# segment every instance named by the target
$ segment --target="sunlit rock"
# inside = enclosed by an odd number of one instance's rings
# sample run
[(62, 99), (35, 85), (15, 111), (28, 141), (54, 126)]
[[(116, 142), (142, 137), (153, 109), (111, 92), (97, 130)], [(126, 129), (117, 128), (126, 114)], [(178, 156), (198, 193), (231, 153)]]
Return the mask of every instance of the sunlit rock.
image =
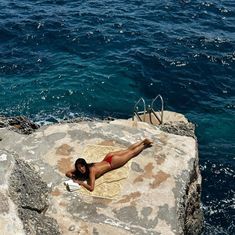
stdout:
[[(7, 174), (15, 174), (17, 164), (22, 164), (28, 169), (32, 167), (40, 176), (47, 186), (42, 183), (40, 187), (45, 194), (49, 194), (48, 208), (34, 208), (29, 200), (29, 205), (25, 208), (35, 212), (44, 213), (48, 220), (57, 221), (60, 234), (158, 234), (199, 234), (202, 226), (202, 214), (200, 206), (201, 176), (199, 171), (197, 142), (194, 134), (186, 136), (181, 131), (170, 133), (163, 130), (161, 125), (157, 127), (146, 123), (128, 120), (115, 120), (113, 121), (87, 121), (75, 123), (67, 123), (44, 126), (27, 136), (23, 136), (4, 128), (0, 130), (0, 149), (15, 152), (19, 157), (18, 161), (11, 155), (14, 163), (8, 162), (13, 168), (5, 168), (1, 171), (5, 178)], [(134, 158), (124, 167), (108, 173), (97, 180), (94, 192), (89, 192), (84, 189), (69, 193), (63, 183), (66, 179), (65, 172), (71, 168), (77, 158), (82, 156), (90, 162), (101, 160), (108, 152), (123, 148), (146, 137), (152, 139), (154, 142), (152, 147), (144, 150), (141, 154)], [(6, 189), (1, 191), (4, 199), (0, 208), (2, 212), (9, 215), (9, 203), (17, 205), (19, 200), (15, 193), (10, 193), (10, 198), (6, 193), (8, 189), (12, 192), (10, 181), (14, 178), (8, 176), (8, 183), (3, 179)], [(21, 213), (15, 209), (10, 214), (17, 217), (17, 225), (22, 233), (25, 231)], [(28, 188), (34, 187), (29, 177), (25, 182)], [(29, 192), (25, 197), (36, 197)], [(172, 128), (177, 130), (177, 124)], [(34, 190), (38, 190), (39, 183)], [(41, 197), (36, 201), (40, 203)], [(173, 124), (168, 123), (168, 128)], [(21, 174), (18, 169), (19, 179)], [(51, 228), (56, 229), (56, 225)]]

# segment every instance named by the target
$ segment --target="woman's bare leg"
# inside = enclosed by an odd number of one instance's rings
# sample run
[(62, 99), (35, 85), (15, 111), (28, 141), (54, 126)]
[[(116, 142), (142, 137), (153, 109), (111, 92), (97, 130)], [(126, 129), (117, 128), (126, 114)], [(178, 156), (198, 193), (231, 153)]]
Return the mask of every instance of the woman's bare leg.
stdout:
[(112, 161), (111, 165), (113, 169), (119, 168), (120, 167), (124, 165), (131, 159), (136, 156), (140, 153), (146, 148), (150, 146), (152, 142), (148, 140), (148, 141), (143, 140), (140, 144), (139, 144), (134, 147), (130, 148), (127, 149), (123, 154), (113, 155)]
[(140, 146), (144, 144), (147, 145), (151, 145), (152, 143), (153, 142), (148, 139), (145, 139), (141, 141), (133, 144), (126, 149), (125, 150), (121, 150), (108, 153), (107, 155), (121, 155), (121, 156)]
[(148, 139), (146, 137), (145, 139), (141, 141), (131, 145), (131, 146), (128, 147), (128, 150), (133, 150), (138, 147), (144, 144), (145, 145), (151, 145), (152, 143), (153, 142)]

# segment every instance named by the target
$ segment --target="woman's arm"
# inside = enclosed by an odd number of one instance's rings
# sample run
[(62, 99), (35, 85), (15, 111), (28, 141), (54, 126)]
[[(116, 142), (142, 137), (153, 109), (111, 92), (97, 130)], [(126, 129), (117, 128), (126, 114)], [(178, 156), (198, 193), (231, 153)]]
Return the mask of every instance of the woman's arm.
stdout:
[(67, 171), (65, 175), (70, 178), (73, 179), (75, 179), (75, 169), (71, 169), (73, 170)]
[(81, 181), (77, 182), (80, 183), (78, 184), (84, 187), (88, 190), (92, 192), (94, 190), (95, 184), (95, 172), (91, 167), (90, 172), (88, 183), (86, 183)]

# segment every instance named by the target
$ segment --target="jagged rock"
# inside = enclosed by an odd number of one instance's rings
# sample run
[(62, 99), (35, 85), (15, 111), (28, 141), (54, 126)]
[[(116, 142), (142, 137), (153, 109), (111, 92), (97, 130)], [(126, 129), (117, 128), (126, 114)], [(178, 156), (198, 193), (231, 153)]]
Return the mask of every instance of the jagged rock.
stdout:
[(39, 175), (26, 163), (22, 160), (18, 159), (15, 159), (15, 165), (10, 177), (9, 182), (10, 182), (9, 187), (9, 192), (12, 199), (15, 203), (19, 205), (23, 208), (32, 210), (36, 211), (40, 213), (46, 209), (48, 205), (48, 199), (49, 189), (46, 184), (46, 183), (41, 180)]
[(188, 184), (186, 188), (185, 192), (181, 192), (181, 200), (179, 200), (179, 212), (178, 210), (179, 217), (183, 227), (184, 227), (184, 234), (194, 235), (195, 234), (200, 234), (202, 229), (202, 224), (203, 216), (201, 208), (200, 200), (201, 190), (201, 185), (197, 183), (201, 181), (201, 177), (199, 167), (198, 157), (196, 157), (194, 161), (191, 162), (192, 168), (193, 169), (190, 173), (189, 183)]
[(188, 136), (191, 137), (196, 138), (195, 133), (195, 125), (193, 123), (187, 122), (189, 123), (181, 122), (177, 122), (173, 123), (165, 123), (159, 126), (160, 130), (161, 130), (168, 133), (184, 136)]
[[(16, 154), (4, 150), (0, 150), (0, 175), (1, 179), (0, 204), (0, 218), (4, 223), (0, 225), (1, 234), (25, 234), (30, 235), (34, 234), (39, 235), (43, 234), (47, 235), (56, 234), (54, 235), (60, 234), (58, 225), (55, 219), (49, 217), (44, 214), (49, 206), (48, 198), (49, 190), (45, 182), (43, 182), (37, 172), (28, 164), (23, 160), (18, 158)], [(11, 228), (9, 231), (9, 225)]]
[(24, 229), (26, 233), (26, 234), (30, 235), (34, 234), (39, 235), (58, 235), (60, 234), (58, 225), (55, 219), (49, 217), (39, 213), (38, 212), (31, 209), (19, 208), (18, 211), (19, 216), (22, 221), (23, 221)]
[(17, 132), (23, 134), (30, 134), (34, 131), (39, 128), (39, 125), (38, 125), (27, 118), (23, 116), (9, 117), (0, 116), (0, 128), (4, 128), (5, 127), (9, 129)]

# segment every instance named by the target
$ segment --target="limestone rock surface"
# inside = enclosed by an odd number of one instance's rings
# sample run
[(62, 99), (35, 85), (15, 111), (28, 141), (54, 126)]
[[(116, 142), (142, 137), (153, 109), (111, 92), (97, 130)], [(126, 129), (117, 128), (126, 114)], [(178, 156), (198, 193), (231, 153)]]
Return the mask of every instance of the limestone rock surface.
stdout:
[(49, 189), (44, 181), (43, 182), (37, 172), (31, 167), (16, 155), (7, 151), (0, 150), (0, 163), (1, 161), (0, 170), (1, 181), (0, 202), (0, 216), (1, 220), (0, 227), (1, 234), (7, 235), (14, 234), (25, 234), (29, 235), (34, 234), (43, 234), (48, 235), (55, 234), (60, 234), (58, 225), (55, 219), (48, 217), (43, 214), (47, 209), (49, 205), (48, 202), (48, 197)]
[[(23, 164), (28, 169), (27, 164), (20, 162), (22, 160), (32, 165), (50, 189), (48, 192), (45, 185), (37, 184), (45, 194), (37, 197), (38, 203), (37, 207), (30, 199), (33, 194), (29, 189), (23, 198), (29, 198), (29, 204), (25, 206), (24, 201), (19, 195), (12, 194), (11, 204), (16, 204), (20, 201), (24, 206), (24, 212), (19, 211), (17, 219), (17, 226), (24, 232), (25, 225), (23, 221), (24, 213), (29, 209), (28, 218), (32, 220), (33, 225), (38, 222), (33, 221), (34, 213), (41, 214), (44, 209), (44, 196), (49, 194), (49, 206), (44, 215), (48, 219), (43, 222), (50, 225), (57, 220), (61, 234), (141, 234), (169, 234), (199, 234), (202, 226), (202, 214), (200, 205), (201, 176), (199, 171), (197, 143), (196, 139), (192, 137), (173, 134), (166, 132), (148, 124), (129, 120), (116, 120), (108, 122), (97, 121), (93, 122), (86, 121), (77, 123), (67, 123), (44, 126), (27, 136), (23, 136), (6, 129), (0, 129), (0, 150), (10, 152), (16, 152), (19, 157), (14, 166)], [(152, 147), (145, 150), (139, 155), (131, 160), (128, 165), (128, 172), (117, 174), (119, 178), (113, 178), (108, 182), (97, 183), (96, 187), (102, 189), (95, 194), (91, 193), (86, 194), (80, 190), (73, 192), (68, 192), (63, 183), (67, 179), (64, 174), (73, 164), (77, 157), (81, 156), (90, 158), (113, 149), (122, 149), (146, 137), (151, 138), (154, 142)], [(9, 207), (9, 199), (0, 205), (0, 212), (1, 217)], [(29, 187), (28, 184), (32, 184), (31, 179), (23, 180), (24, 176), (19, 176), (21, 186), (26, 183), (27, 185), (21, 193), (26, 193), (25, 188)], [(15, 170), (15, 175), (22, 174)], [(11, 188), (1, 192), (11, 191)], [(0, 197), (6, 198), (6, 192), (4, 195)], [(6, 172), (6, 168), (0, 172)], [(15, 180), (12, 175), (11, 181)]]

